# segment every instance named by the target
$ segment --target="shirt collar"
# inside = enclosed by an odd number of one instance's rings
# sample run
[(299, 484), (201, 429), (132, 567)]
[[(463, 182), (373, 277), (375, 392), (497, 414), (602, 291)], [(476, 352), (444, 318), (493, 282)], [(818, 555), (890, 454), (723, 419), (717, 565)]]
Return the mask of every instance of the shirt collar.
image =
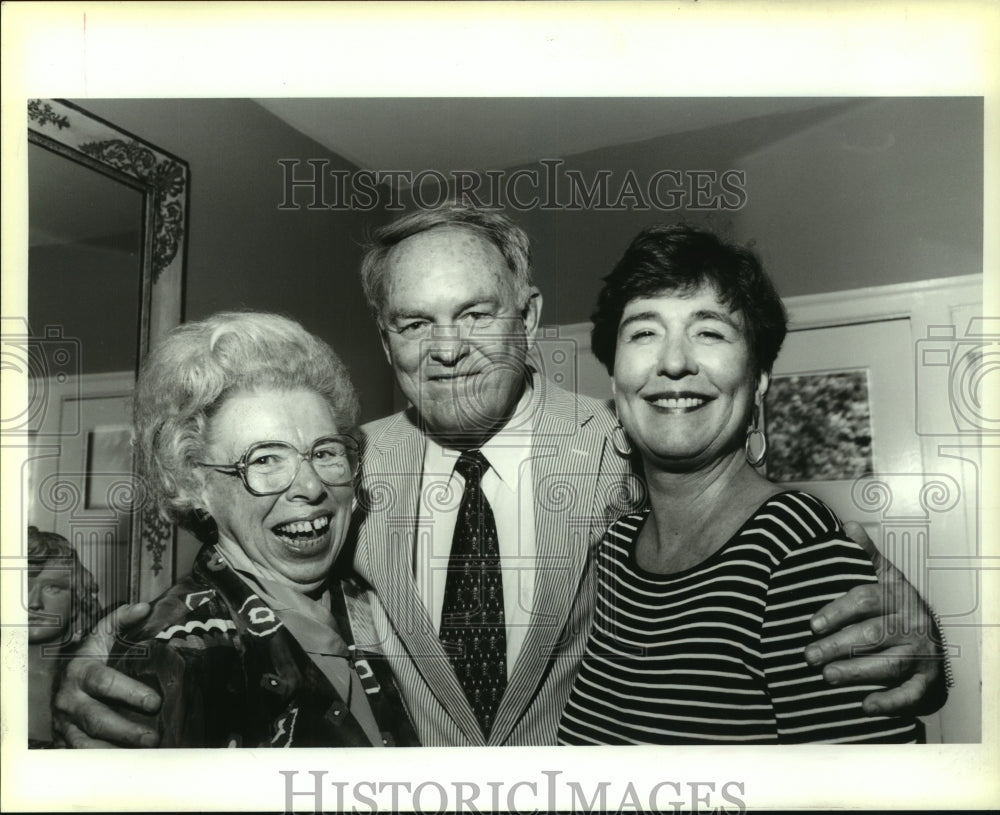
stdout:
[[(530, 428), (536, 396), (535, 390), (529, 383), (521, 397), (510, 420), (479, 448), (482, 453), (503, 483), (510, 489), (516, 489), (522, 464), (530, 459), (531, 445), (526, 443), (525, 428)], [(446, 448), (429, 436), (425, 438), (424, 473), (451, 473), (460, 454), (457, 450)]]

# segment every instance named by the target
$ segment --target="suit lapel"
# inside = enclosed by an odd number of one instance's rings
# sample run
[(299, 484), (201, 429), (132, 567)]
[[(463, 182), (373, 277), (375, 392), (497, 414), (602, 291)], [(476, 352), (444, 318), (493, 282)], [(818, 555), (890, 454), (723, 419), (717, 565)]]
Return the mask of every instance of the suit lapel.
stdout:
[(545, 675), (547, 666), (563, 635), (589, 554), (593, 504), (598, 472), (605, 441), (603, 434), (581, 431), (589, 416), (577, 416), (577, 402), (573, 395), (547, 387), (543, 379), (536, 374), (535, 385), (539, 401), (534, 413), (531, 458), (536, 538), (536, 573), (531, 625), (501, 703), (490, 744), (502, 744), (519, 720)]
[(483, 743), (479, 725), (436, 634), (413, 577), (414, 534), (428, 534), (418, 526), (419, 488), (423, 463), (425, 438), (406, 414), (399, 414), (378, 436), (365, 440), (358, 510), (362, 513), (358, 539), (357, 570), (373, 587), (396, 633), (430, 691), (472, 743)]

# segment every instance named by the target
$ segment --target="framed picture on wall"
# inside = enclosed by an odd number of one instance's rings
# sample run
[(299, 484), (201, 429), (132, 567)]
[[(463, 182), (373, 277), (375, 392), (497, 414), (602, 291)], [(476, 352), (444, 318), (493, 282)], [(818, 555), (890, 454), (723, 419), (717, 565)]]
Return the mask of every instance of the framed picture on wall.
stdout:
[(867, 370), (846, 370), (829, 372), (772, 377), (764, 411), (764, 423), (769, 442), (766, 470), (769, 479), (778, 482), (852, 480), (872, 472), (872, 429)]

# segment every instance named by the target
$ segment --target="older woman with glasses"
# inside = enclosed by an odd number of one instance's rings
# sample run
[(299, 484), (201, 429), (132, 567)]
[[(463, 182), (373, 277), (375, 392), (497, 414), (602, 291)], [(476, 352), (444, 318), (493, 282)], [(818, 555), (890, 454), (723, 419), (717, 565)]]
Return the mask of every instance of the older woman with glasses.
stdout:
[(139, 472), (164, 517), (193, 531), (203, 543), (192, 572), (155, 601), (149, 618), (115, 645), (110, 665), (156, 690), (164, 700), (158, 713), (152, 714), (162, 747), (373, 746), (417, 743), (390, 674), (375, 656), (357, 651), (351, 629), (367, 620), (363, 592), (348, 578), (331, 577), (331, 570), (347, 538), (358, 459), (356, 394), (344, 366), (329, 346), (289, 319), (270, 314), (229, 312), (178, 327), (151, 353), (139, 377), (134, 404), (134, 439)]

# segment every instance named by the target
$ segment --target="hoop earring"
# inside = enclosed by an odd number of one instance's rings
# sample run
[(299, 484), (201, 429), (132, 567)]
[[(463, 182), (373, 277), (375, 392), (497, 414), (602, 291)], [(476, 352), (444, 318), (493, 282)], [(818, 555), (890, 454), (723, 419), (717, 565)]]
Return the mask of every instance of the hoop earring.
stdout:
[(623, 457), (628, 457), (632, 454), (633, 450), (627, 436), (621, 423), (619, 422), (612, 432), (611, 437), (612, 445), (616, 452)]
[[(755, 405), (753, 411), (752, 423), (747, 430), (745, 444), (745, 456), (747, 461), (751, 466), (756, 467), (760, 466), (766, 459), (768, 447), (767, 439), (764, 430), (759, 427), (759, 406)], [(752, 452), (754, 436), (759, 436), (760, 450), (756, 455)]]

